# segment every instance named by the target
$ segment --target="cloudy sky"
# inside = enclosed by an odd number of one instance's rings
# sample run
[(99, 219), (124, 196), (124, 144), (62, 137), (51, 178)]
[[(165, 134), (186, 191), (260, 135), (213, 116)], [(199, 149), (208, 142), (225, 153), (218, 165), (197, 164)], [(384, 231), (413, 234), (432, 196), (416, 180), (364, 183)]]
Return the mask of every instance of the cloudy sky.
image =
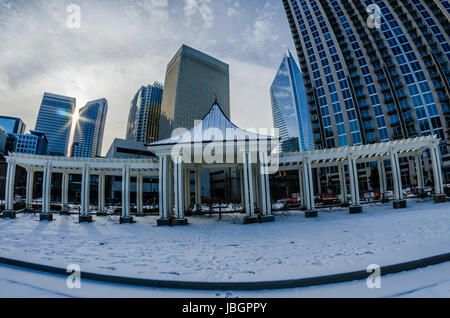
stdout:
[[(103, 151), (107, 151), (114, 138), (124, 138), (130, 102), (139, 87), (157, 81), (164, 82), (165, 71), (168, 62), (182, 44), (186, 44), (222, 60), (230, 65), (232, 121), (244, 128), (269, 128), (273, 126), (270, 103), (269, 88), (286, 49), (293, 49), (293, 42), (281, 0), (49, 0), (0, 0), (0, 114), (21, 117), (29, 130), (34, 128), (43, 93), (48, 92), (76, 97), (78, 109), (90, 100), (105, 98), (110, 102)], [(81, 28), (68, 28), (68, 6), (76, 3), (81, 9)]]

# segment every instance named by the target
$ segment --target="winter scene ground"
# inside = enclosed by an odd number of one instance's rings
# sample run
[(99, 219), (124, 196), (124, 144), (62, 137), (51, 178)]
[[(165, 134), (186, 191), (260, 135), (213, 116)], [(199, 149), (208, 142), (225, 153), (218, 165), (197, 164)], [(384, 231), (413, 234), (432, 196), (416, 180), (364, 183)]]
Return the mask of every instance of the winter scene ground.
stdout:
[[(364, 214), (350, 215), (345, 208), (319, 211), (319, 218), (306, 219), (303, 211), (277, 212), (276, 222), (243, 226), (241, 214), (223, 215), (222, 220), (218, 220), (218, 216), (191, 217), (189, 227), (156, 228), (156, 217), (138, 218), (136, 224), (120, 225), (117, 217), (96, 217), (93, 224), (78, 224), (76, 216), (56, 216), (55, 222), (39, 222), (36, 214), (20, 214), (16, 220), (0, 219), (0, 256), (25, 261), (65, 268), (70, 264), (78, 264), (82, 271), (113, 275), (152, 279), (218, 282), (249, 282), (304, 278), (366, 269), (369, 264), (384, 266), (428, 257), (449, 252), (450, 242), (450, 203), (440, 204), (408, 200), (408, 209), (395, 210), (389, 205), (374, 204), (364, 205)], [(385, 289), (379, 296), (398, 296), (407, 290), (414, 290), (413, 296), (426, 287), (433, 289), (439, 296), (450, 297), (450, 264), (442, 264), (425, 269), (388, 276), (386, 281), (406, 280), (415, 274), (417, 287), (405, 285), (403, 289)], [(11, 285), (16, 287), (25, 283), (24, 277), (62, 279), (50, 275), (17, 269), (3, 266), (0, 270), (0, 297), (10, 296)], [(354, 283), (337, 284), (329, 289), (325, 286), (266, 293), (273, 296), (312, 296), (321, 291), (328, 290), (323, 296), (342, 296), (338, 290)], [(136, 288), (133, 296), (157, 295), (157, 289)], [(100, 290), (106, 284), (88, 283)], [(261, 295), (265, 293), (253, 292), (242, 296)], [(160, 293), (167, 296), (168, 290)], [(61, 291), (61, 296), (70, 296)], [(365, 282), (358, 284), (366, 288)]]

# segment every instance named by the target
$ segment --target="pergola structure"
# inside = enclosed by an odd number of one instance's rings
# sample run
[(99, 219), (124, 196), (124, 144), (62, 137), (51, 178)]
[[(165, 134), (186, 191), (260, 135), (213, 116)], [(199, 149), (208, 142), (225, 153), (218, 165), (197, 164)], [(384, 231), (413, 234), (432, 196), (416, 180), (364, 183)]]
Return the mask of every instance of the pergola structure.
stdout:
[(61, 198), (62, 212), (67, 211), (69, 182), (69, 174), (76, 174), (81, 175), (81, 201), (80, 222), (91, 222), (90, 209), (90, 187), (91, 175), (99, 175), (98, 208), (97, 213), (105, 213), (105, 184), (106, 176), (122, 176), (122, 206), (121, 223), (129, 223), (134, 222), (130, 215), (130, 177), (137, 177), (137, 207), (138, 213), (143, 213), (143, 181), (144, 177), (158, 176), (158, 164), (156, 160), (120, 159), (111, 159), (95, 158), (89, 159), (58, 157), (28, 155), (13, 153), (6, 158), (8, 164), (7, 171), (5, 194), (6, 202), (4, 216), (14, 218), (16, 214), (13, 210), (14, 196), (14, 182), (17, 165), (27, 170), (26, 193), (26, 208), (31, 210), (35, 172), (43, 172), (42, 201), (42, 207), (41, 220), (52, 220), (51, 205), (51, 191), (52, 173), (62, 173), (62, 185)]
[[(258, 134), (238, 128), (225, 116), (217, 102), (202, 121), (190, 130), (182, 130), (174, 133), (175, 137), (153, 143), (147, 148), (159, 158), (159, 186), (160, 218), (158, 222), (158, 226), (171, 225), (186, 225), (188, 222), (185, 216), (191, 197), (191, 172), (195, 173), (195, 205), (201, 208), (202, 201), (200, 172), (206, 168), (224, 168), (233, 167), (241, 169), (241, 191), (243, 206), (246, 213), (244, 224), (275, 221), (271, 208), (269, 177), (270, 156), (277, 147), (279, 142), (277, 138)], [(261, 212), (257, 216), (256, 211)]]
[(385, 163), (389, 159), (391, 166), (395, 199), (394, 208), (406, 208), (406, 202), (403, 197), (402, 184), (399, 157), (414, 157), (419, 189), (424, 187), (422, 160), (423, 153), (429, 150), (432, 163), (436, 198), (436, 203), (445, 202), (446, 198), (444, 192), (441, 162), (438, 148), (440, 140), (435, 136), (425, 136), (416, 138), (354, 147), (345, 147), (326, 150), (321, 150), (281, 155), (280, 160), (280, 171), (298, 171), (299, 175), (302, 206), (307, 209), (307, 216), (316, 216), (315, 207), (315, 199), (312, 170), (313, 168), (338, 167), (342, 203), (346, 203), (347, 197), (345, 166), (348, 167), (351, 200), (350, 213), (356, 213), (361, 212), (357, 163), (377, 162), (379, 171), (381, 193), (387, 192), (387, 183)]

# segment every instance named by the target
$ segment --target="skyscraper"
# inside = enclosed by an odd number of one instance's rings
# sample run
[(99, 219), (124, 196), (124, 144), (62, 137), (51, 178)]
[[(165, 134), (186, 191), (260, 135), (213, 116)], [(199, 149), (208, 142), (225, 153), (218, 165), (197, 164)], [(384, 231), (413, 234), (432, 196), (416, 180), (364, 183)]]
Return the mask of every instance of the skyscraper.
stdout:
[(226, 115), (230, 117), (229, 66), (218, 60), (201, 52), (187, 46), (183, 45), (169, 63), (167, 67), (161, 113), (161, 120), (159, 132), (159, 139), (163, 139), (171, 137), (174, 129), (181, 128), (192, 129), (196, 120), (201, 120), (209, 111), (215, 100), (217, 101)]
[(23, 121), (19, 118), (4, 116), (0, 116), (0, 127), (1, 127), (5, 130), (7, 134), (24, 134), (25, 132), (26, 126)]
[(126, 140), (144, 143), (151, 143), (158, 140), (159, 127), (161, 111), (161, 105), (163, 93), (163, 84), (156, 82), (153, 85), (143, 86), (137, 92), (131, 103), (127, 127)]
[(106, 119), (108, 108), (108, 103), (106, 99), (101, 99), (94, 101), (88, 102), (86, 106), (79, 110), (78, 120), (76, 124), (72, 148), (72, 157), (83, 158), (87, 158), (100, 157), (102, 153), (103, 138)]
[[(375, 0), (283, 0), (302, 70), (312, 118), (316, 146), (320, 148), (365, 144), (435, 134), (441, 139), (440, 150), (443, 157), (443, 166), (448, 178), (450, 169), (449, 144), (450, 113), (449, 104), (450, 61), (449, 24), (448, 16), (450, 9), (447, 0), (401, 0), (397, 1)], [(378, 12), (381, 18), (377, 24)]]
[(280, 132), (282, 152), (293, 152), (314, 150), (315, 148), (309, 109), (307, 103), (306, 94), (301, 72), (290, 52), (291, 51), (287, 51), (283, 59), (270, 90), (272, 106), (274, 125)]
[(47, 93), (45, 92), (41, 105), (35, 128), (35, 131), (44, 133), (48, 140), (48, 145), (51, 156), (67, 156), (68, 152), (68, 148), (73, 116), (76, 106), (76, 99), (74, 98)]

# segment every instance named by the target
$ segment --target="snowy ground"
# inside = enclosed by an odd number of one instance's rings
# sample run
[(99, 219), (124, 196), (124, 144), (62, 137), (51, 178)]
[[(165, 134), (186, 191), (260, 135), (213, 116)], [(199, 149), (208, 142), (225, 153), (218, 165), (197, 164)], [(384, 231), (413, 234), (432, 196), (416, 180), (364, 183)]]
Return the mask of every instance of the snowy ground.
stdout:
[(246, 291), (205, 291), (147, 288), (96, 282), (82, 279), (80, 289), (69, 289), (66, 285), (66, 278), (61, 276), (23, 270), (7, 266), (0, 266), (0, 298), (13, 297), (33, 297), (37, 298), (48, 297), (56, 298), (63, 297), (106, 298), (187, 298), (304, 298), (317, 297), (326, 298), (330, 297), (334, 298), (355, 297), (361, 298), (380, 297), (407, 297), (446, 298), (450, 297), (450, 262), (425, 268), (382, 277), (380, 289), (368, 289), (365, 281), (360, 281), (304, 288), (297, 288), (280, 290)]
[(431, 202), (419, 203), (410, 199), (408, 209), (394, 211), (390, 205), (364, 207), (365, 213), (358, 215), (349, 215), (346, 209), (339, 209), (332, 212), (321, 212), (317, 219), (306, 219), (301, 211), (277, 216), (277, 222), (243, 226), (242, 215), (224, 215), (222, 221), (218, 221), (217, 216), (190, 218), (191, 225), (186, 227), (156, 228), (156, 217), (137, 218), (138, 224), (119, 225), (116, 217), (95, 217), (96, 222), (92, 224), (78, 224), (76, 216), (57, 216), (54, 222), (37, 222), (38, 216), (20, 214), (16, 220), (0, 219), (0, 256), (66, 268), (70, 264), (78, 264), (83, 271), (152, 279), (199, 281), (260, 281), (299, 278), (365, 269), (370, 264), (387, 265), (450, 252), (450, 204), (435, 205)]

